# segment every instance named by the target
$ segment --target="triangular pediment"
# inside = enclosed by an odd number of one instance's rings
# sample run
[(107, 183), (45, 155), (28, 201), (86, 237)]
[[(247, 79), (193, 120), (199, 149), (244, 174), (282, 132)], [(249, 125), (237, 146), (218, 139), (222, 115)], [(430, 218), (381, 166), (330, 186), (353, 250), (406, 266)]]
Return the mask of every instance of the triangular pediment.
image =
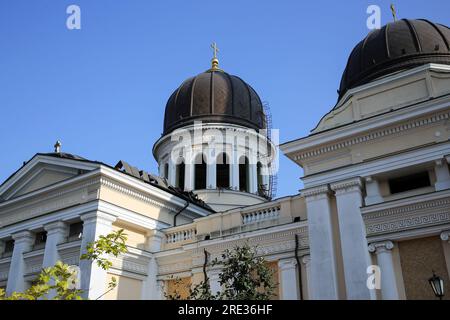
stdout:
[(9, 200), (58, 183), (76, 176), (90, 171), (98, 167), (98, 164), (84, 161), (79, 161), (68, 159), (45, 156), (35, 156), (25, 165), (16, 172), (0, 186), (0, 200)]

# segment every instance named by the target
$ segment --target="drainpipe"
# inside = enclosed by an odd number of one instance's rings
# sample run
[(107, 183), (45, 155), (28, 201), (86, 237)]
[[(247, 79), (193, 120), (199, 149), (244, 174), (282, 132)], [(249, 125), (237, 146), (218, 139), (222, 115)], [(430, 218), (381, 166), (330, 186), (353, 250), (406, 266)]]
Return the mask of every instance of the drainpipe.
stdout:
[(299, 290), (300, 296), (300, 300), (303, 300), (303, 294), (302, 277), (300, 260), (298, 254), (299, 245), (298, 236), (299, 235), (295, 234), (295, 258), (297, 263), (298, 269), (297, 267), (298, 273)]
[(208, 253), (206, 249), (204, 249), (204, 261), (203, 268), (204, 282), (207, 283), (209, 282), (209, 279), (207, 275), (206, 269), (208, 261)]
[(176, 224), (177, 216), (182, 212), (188, 207), (190, 202), (188, 201), (186, 201), (186, 203), (183, 208), (178, 211), (174, 216), (173, 225), (175, 228)]

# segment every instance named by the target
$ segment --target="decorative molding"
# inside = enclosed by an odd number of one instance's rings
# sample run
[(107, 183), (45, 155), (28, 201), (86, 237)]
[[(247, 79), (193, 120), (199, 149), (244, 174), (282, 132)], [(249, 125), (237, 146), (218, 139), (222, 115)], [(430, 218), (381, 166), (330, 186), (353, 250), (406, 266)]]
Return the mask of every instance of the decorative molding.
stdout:
[[(9, 210), (0, 209), (2, 217), (0, 226), (6, 226), (17, 222), (21, 220), (33, 218), (55, 210), (60, 210), (75, 205), (80, 204), (80, 202), (88, 200), (87, 191), (88, 187), (99, 183), (98, 179), (91, 179), (82, 184), (72, 188), (64, 188), (45, 196), (40, 194), (34, 201), (27, 201), (25, 200), (17, 206), (12, 206)], [(8, 201), (3, 204), (8, 205)], [(10, 201), (17, 199), (15, 198)]]
[(376, 234), (385, 233), (398, 232), (410, 229), (428, 226), (432, 226), (437, 224), (450, 223), (450, 215), (447, 211), (442, 213), (423, 214), (419, 216), (408, 217), (404, 218), (400, 218), (396, 221), (390, 221), (383, 223), (377, 223), (371, 224), (366, 227), (367, 232), (367, 236), (372, 236)]
[(120, 255), (117, 257), (110, 255), (109, 259), (112, 263), (112, 268), (119, 270), (126, 271), (131, 273), (143, 275), (147, 275), (148, 269), (149, 258), (143, 255), (127, 252), (127, 253)]
[(167, 205), (162, 202), (153, 199), (144, 193), (133, 190), (132, 189), (119, 184), (109, 179), (102, 177), (100, 180), (101, 185), (124, 194), (132, 197), (138, 200), (169, 210), (173, 212), (177, 212), (176, 208)]
[(450, 112), (444, 112), (446, 113), (436, 114), (420, 119), (415, 120), (399, 125), (386, 128), (355, 137), (347, 139), (343, 141), (326, 146), (317, 148), (300, 154), (294, 157), (295, 160), (302, 160), (313, 157), (319, 156), (323, 154), (331, 152), (354, 145), (364, 143), (396, 134), (402, 132), (436, 123), (436, 122), (448, 120), (450, 117)]
[(387, 233), (395, 233), (419, 228), (432, 227), (450, 223), (450, 199), (448, 190), (428, 194), (420, 195), (412, 197), (374, 205), (366, 208), (362, 208), (362, 213), (363, 219), (366, 225), (367, 236), (371, 237)]

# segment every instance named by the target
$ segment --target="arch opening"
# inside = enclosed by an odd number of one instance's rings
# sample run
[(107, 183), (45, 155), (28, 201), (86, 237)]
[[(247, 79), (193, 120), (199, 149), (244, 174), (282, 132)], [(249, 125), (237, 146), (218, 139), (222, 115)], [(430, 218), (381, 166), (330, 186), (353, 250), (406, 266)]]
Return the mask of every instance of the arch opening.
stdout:
[(201, 153), (196, 156), (194, 164), (194, 189), (198, 190), (201, 189), (206, 189), (207, 179), (207, 167), (206, 162), (204, 158), (204, 155)]
[(229, 188), (230, 186), (230, 165), (228, 157), (226, 153), (221, 153), (217, 156), (216, 161), (216, 182), (217, 188)]

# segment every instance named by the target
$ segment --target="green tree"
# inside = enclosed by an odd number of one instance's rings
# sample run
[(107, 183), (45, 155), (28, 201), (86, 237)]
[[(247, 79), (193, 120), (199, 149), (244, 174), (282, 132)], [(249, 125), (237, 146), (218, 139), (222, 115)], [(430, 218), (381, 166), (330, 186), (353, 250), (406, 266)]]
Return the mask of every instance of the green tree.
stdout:
[[(257, 254), (256, 248), (252, 248), (247, 243), (240, 247), (236, 247), (232, 250), (225, 250), (220, 259), (214, 259), (208, 266), (220, 266), (219, 281), (221, 288), (221, 292), (211, 292), (208, 278), (191, 288), (188, 299), (197, 300), (268, 300), (273, 297), (277, 285), (273, 279), (274, 272), (266, 263), (265, 259)], [(166, 298), (176, 300), (180, 299), (180, 294), (176, 291), (171, 294), (166, 294)]]
[[(31, 286), (24, 292), (13, 292), (10, 296), (6, 296), (5, 290), (0, 289), (0, 300), (29, 300), (46, 299), (49, 293), (54, 292), (53, 300), (81, 300), (82, 290), (76, 288), (77, 275), (75, 269), (59, 260), (54, 266), (43, 269)], [(121, 254), (127, 252), (126, 242), (127, 237), (122, 228), (105, 236), (100, 236), (98, 240), (87, 244), (86, 252), (79, 257), (83, 260), (91, 260), (104, 270), (108, 270), (112, 266), (112, 262), (105, 257), (107, 255), (112, 255), (116, 257)], [(116, 287), (118, 283), (113, 276), (108, 286), (108, 290), (102, 296)]]

